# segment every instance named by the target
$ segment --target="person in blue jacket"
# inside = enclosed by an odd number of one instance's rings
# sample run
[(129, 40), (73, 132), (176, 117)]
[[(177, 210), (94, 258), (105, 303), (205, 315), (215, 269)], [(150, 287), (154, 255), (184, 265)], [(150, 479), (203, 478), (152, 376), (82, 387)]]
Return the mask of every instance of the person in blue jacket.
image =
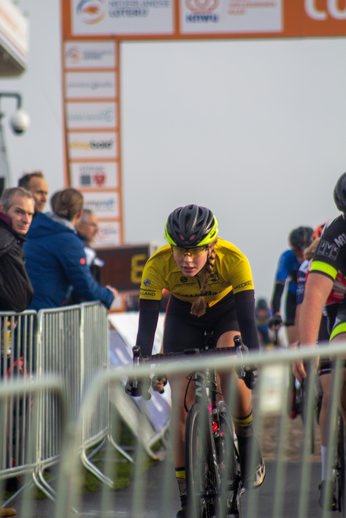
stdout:
[(87, 301), (99, 300), (109, 309), (118, 292), (110, 286), (102, 287), (93, 280), (87, 263), (83, 244), (76, 234), (75, 227), (82, 215), (83, 203), (83, 195), (73, 188), (69, 188), (61, 191), (55, 206), (55, 213), (43, 214), (38, 214), (31, 226), (24, 249), (26, 258), (26, 269), (34, 289), (34, 296), (29, 309), (39, 310), (46, 308), (54, 308), (64, 306), (72, 288), (79, 297)]

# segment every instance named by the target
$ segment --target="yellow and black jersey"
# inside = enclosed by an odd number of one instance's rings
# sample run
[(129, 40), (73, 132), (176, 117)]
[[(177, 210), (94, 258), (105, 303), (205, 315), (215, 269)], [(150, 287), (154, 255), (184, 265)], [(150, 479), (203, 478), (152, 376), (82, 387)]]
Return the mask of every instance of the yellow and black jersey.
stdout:
[[(161, 300), (162, 289), (167, 289), (175, 298), (193, 303), (196, 298), (200, 296), (200, 290), (204, 277), (203, 269), (196, 277), (185, 277), (175, 262), (170, 245), (165, 245), (150, 257), (145, 266), (142, 277), (140, 298), (146, 300)], [(205, 295), (205, 302), (211, 307), (233, 290), (234, 294), (244, 291), (254, 289), (252, 274), (249, 262), (245, 255), (234, 245), (219, 238), (215, 246), (216, 257), (214, 266), (209, 279)]]

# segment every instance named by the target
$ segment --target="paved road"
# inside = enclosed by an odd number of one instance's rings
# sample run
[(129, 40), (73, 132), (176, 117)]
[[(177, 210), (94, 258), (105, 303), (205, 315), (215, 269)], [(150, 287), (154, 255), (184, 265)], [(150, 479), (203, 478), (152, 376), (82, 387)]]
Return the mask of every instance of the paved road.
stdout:
[[(146, 472), (140, 480), (143, 484), (144, 502), (142, 506), (138, 498), (134, 502), (133, 495), (133, 484), (127, 488), (110, 494), (111, 502), (108, 508), (113, 510), (106, 513), (102, 518), (130, 518), (133, 506), (139, 505), (137, 516), (144, 518), (174, 518), (179, 505), (179, 500), (175, 484), (173, 466), (169, 460), (156, 465)], [(301, 479), (301, 467), (299, 463), (291, 462), (287, 464), (287, 481), (285, 489), (285, 497), (282, 518), (297, 518), (299, 505), (298, 498)], [(273, 516), (273, 489), (275, 485), (275, 463), (267, 461), (267, 474), (264, 484), (255, 493), (257, 500), (254, 513), (251, 513), (251, 518), (269, 518)], [(306, 518), (322, 518), (322, 511), (317, 503), (320, 472), (320, 463), (312, 463), (312, 481), (309, 493), (309, 505)], [(100, 508), (101, 494), (95, 493), (83, 495), (79, 508), (81, 512), (80, 518), (101, 518)], [(33, 511), (32, 516), (36, 518), (54, 517), (54, 509), (48, 500), (38, 500), (33, 502)], [(242, 499), (242, 517), (247, 518), (247, 507), (249, 495), (245, 494)], [(168, 476), (170, 495), (164, 495), (162, 491), (164, 476)], [(22, 510), (19, 501), (17, 506), (18, 518), (28, 518), (28, 509)]]

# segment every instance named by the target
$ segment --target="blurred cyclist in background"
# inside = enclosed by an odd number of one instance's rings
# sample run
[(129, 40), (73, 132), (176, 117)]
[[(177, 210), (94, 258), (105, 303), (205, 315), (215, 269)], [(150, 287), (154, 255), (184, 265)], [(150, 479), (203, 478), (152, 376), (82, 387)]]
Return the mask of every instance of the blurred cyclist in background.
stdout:
[(260, 346), (265, 347), (271, 345), (272, 341), (270, 335), (270, 330), (268, 325), (268, 321), (272, 315), (271, 311), (265, 299), (259, 299), (256, 304), (256, 312), (255, 310), (256, 318), (256, 324), (259, 338)]
[(287, 334), (289, 345), (296, 341), (296, 332), (294, 324), (295, 320), (296, 306), (297, 274), (300, 265), (304, 259), (304, 250), (310, 245), (313, 231), (312, 227), (305, 227), (301, 226), (291, 231), (288, 238), (290, 249), (282, 253), (279, 259), (278, 265), (275, 277), (275, 281), (271, 305), (273, 314), (281, 317), (280, 309), (281, 303), (281, 298), (287, 281), (287, 290), (285, 308), (285, 318), (287, 325)]

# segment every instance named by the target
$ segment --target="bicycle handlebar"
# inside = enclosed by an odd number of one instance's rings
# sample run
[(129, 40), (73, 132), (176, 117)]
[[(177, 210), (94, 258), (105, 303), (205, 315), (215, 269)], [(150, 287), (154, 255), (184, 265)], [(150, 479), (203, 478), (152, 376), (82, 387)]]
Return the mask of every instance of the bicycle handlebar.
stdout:
[[(137, 345), (133, 347), (133, 364), (135, 369), (142, 362), (152, 361), (150, 363), (158, 363), (164, 359), (180, 356), (184, 356), (204, 354), (210, 354), (214, 355), (219, 353), (227, 353), (231, 355), (237, 355), (238, 358), (243, 358), (249, 351), (247, 346), (243, 344), (241, 336), (237, 334), (234, 338), (235, 347), (226, 347), (201, 350), (197, 348), (186, 349), (184, 352), (163, 354), (158, 354), (142, 357), (140, 346)], [(150, 384), (138, 380), (135, 376), (130, 384), (129, 380), (128, 380), (125, 387), (125, 392), (129, 395), (135, 397), (143, 396), (147, 401), (152, 397), (148, 391)], [(235, 368), (238, 378), (243, 380), (245, 384), (251, 391), (256, 387), (257, 367), (244, 364), (239, 368)]]

